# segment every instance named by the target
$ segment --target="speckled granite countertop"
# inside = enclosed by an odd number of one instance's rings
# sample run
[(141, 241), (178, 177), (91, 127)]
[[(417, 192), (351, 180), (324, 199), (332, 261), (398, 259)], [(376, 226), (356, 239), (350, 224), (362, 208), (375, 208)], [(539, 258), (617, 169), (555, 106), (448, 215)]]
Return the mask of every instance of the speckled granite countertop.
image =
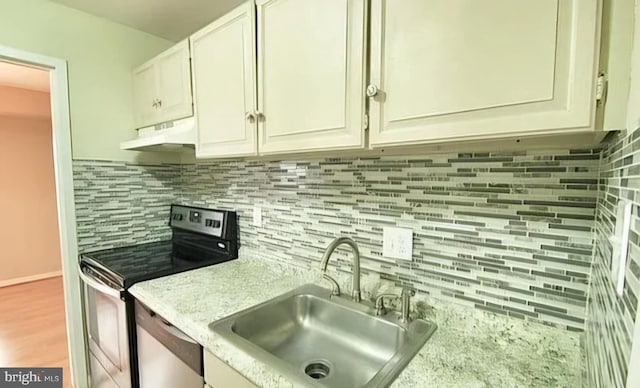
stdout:
[[(438, 329), (391, 386), (395, 388), (420, 387), (581, 387), (583, 362), (580, 344), (581, 334), (456, 306), (441, 306), (437, 304), (425, 311), (426, 318), (438, 323)], [(157, 279), (134, 285), (129, 291), (138, 299), (200, 343), (208, 350), (261, 387), (290, 387), (294, 386), (276, 371), (238, 349), (209, 330), (209, 323), (246, 308), (265, 301), (306, 283), (316, 283), (320, 280), (319, 272), (303, 269), (272, 261), (244, 257), (239, 260)], [(362, 279), (363, 296), (376, 287), (375, 280)]]

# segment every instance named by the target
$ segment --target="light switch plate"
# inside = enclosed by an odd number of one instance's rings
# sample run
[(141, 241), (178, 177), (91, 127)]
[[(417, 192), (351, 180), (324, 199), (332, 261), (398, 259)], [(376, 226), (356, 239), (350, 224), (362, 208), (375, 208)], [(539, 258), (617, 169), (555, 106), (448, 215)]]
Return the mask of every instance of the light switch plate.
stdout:
[(256, 227), (262, 227), (262, 211), (260, 207), (259, 206), (255, 206), (253, 209), (253, 225)]
[(413, 230), (408, 228), (384, 227), (383, 230), (383, 256), (386, 257), (395, 259), (411, 261), (412, 260), (413, 238)]

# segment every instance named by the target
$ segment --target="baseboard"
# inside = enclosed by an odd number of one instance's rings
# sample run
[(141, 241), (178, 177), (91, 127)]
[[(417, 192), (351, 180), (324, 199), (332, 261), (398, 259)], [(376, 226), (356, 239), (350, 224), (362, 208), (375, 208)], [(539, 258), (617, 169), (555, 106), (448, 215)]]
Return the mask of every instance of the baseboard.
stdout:
[(5, 280), (0, 281), (0, 288), (9, 286), (41, 280), (61, 276), (63, 271), (59, 270), (59, 271), (50, 272), (46, 273), (23, 277)]

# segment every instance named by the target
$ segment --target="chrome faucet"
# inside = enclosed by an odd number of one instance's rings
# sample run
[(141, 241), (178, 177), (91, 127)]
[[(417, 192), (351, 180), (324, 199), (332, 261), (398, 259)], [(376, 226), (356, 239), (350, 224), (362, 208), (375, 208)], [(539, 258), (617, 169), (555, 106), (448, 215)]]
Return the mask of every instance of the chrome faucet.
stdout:
[(323, 278), (331, 282), (333, 287), (332, 294), (335, 295), (340, 295), (340, 290), (336, 281), (328, 275), (326, 273), (328, 262), (330, 257), (337, 247), (342, 244), (346, 244), (350, 246), (353, 252), (352, 261), (353, 270), (352, 285), (352, 297), (355, 302), (361, 302), (360, 279), (360, 254), (356, 242), (350, 238), (346, 237), (341, 237), (333, 240), (326, 249), (321, 261), (321, 269), (324, 273)]

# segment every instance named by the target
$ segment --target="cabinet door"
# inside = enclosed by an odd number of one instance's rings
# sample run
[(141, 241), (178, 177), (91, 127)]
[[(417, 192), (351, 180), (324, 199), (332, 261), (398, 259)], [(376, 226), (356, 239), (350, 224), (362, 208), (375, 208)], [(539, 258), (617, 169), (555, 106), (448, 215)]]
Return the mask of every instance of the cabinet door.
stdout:
[(256, 388), (258, 387), (231, 367), (219, 359), (208, 351), (203, 351), (203, 362), (204, 366), (205, 382), (213, 388), (226, 388), (230, 387), (237, 388)]
[(190, 61), (188, 39), (174, 46), (157, 57), (155, 65), (157, 68), (158, 98), (160, 101), (160, 122), (179, 119), (193, 115), (191, 87)]
[(370, 100), (370, 141), (373, 146), (421, 143), (460, 139), (501, 137), (513, 135), (532, 134), (591, 127), (594, 119), (598, 21), (600, 12), (598, 0), (457, 0), (406, 0), (400, 1), (372, 0), (371, 37), (371, 83), (380, 89)]
[(366, 11), (365, 0), (257, 0), (258, 30), (258, 106), (263, 115), (258, 124), (260, 154), (353, 148), (364, 147), (364, 48)]
[(196, 157), (217, 157), (257, 155), (257, 140), (255, 110), (255, 89), (256, 85), (255, 74), (255, 46), (254, 31), (255, 9), (252, 2), (247, 2), (191, 37), (192, 46), (195, 108), (197, 125)]
[(147, 63), (133, 71), (133, 87), (134, 109), (135, 122), (136, 128), (140, 128), (157, 123), (157, 117), (159, 113), (156, 101), (157, 99), (157, 89), (155, 68), (153, 63)]

